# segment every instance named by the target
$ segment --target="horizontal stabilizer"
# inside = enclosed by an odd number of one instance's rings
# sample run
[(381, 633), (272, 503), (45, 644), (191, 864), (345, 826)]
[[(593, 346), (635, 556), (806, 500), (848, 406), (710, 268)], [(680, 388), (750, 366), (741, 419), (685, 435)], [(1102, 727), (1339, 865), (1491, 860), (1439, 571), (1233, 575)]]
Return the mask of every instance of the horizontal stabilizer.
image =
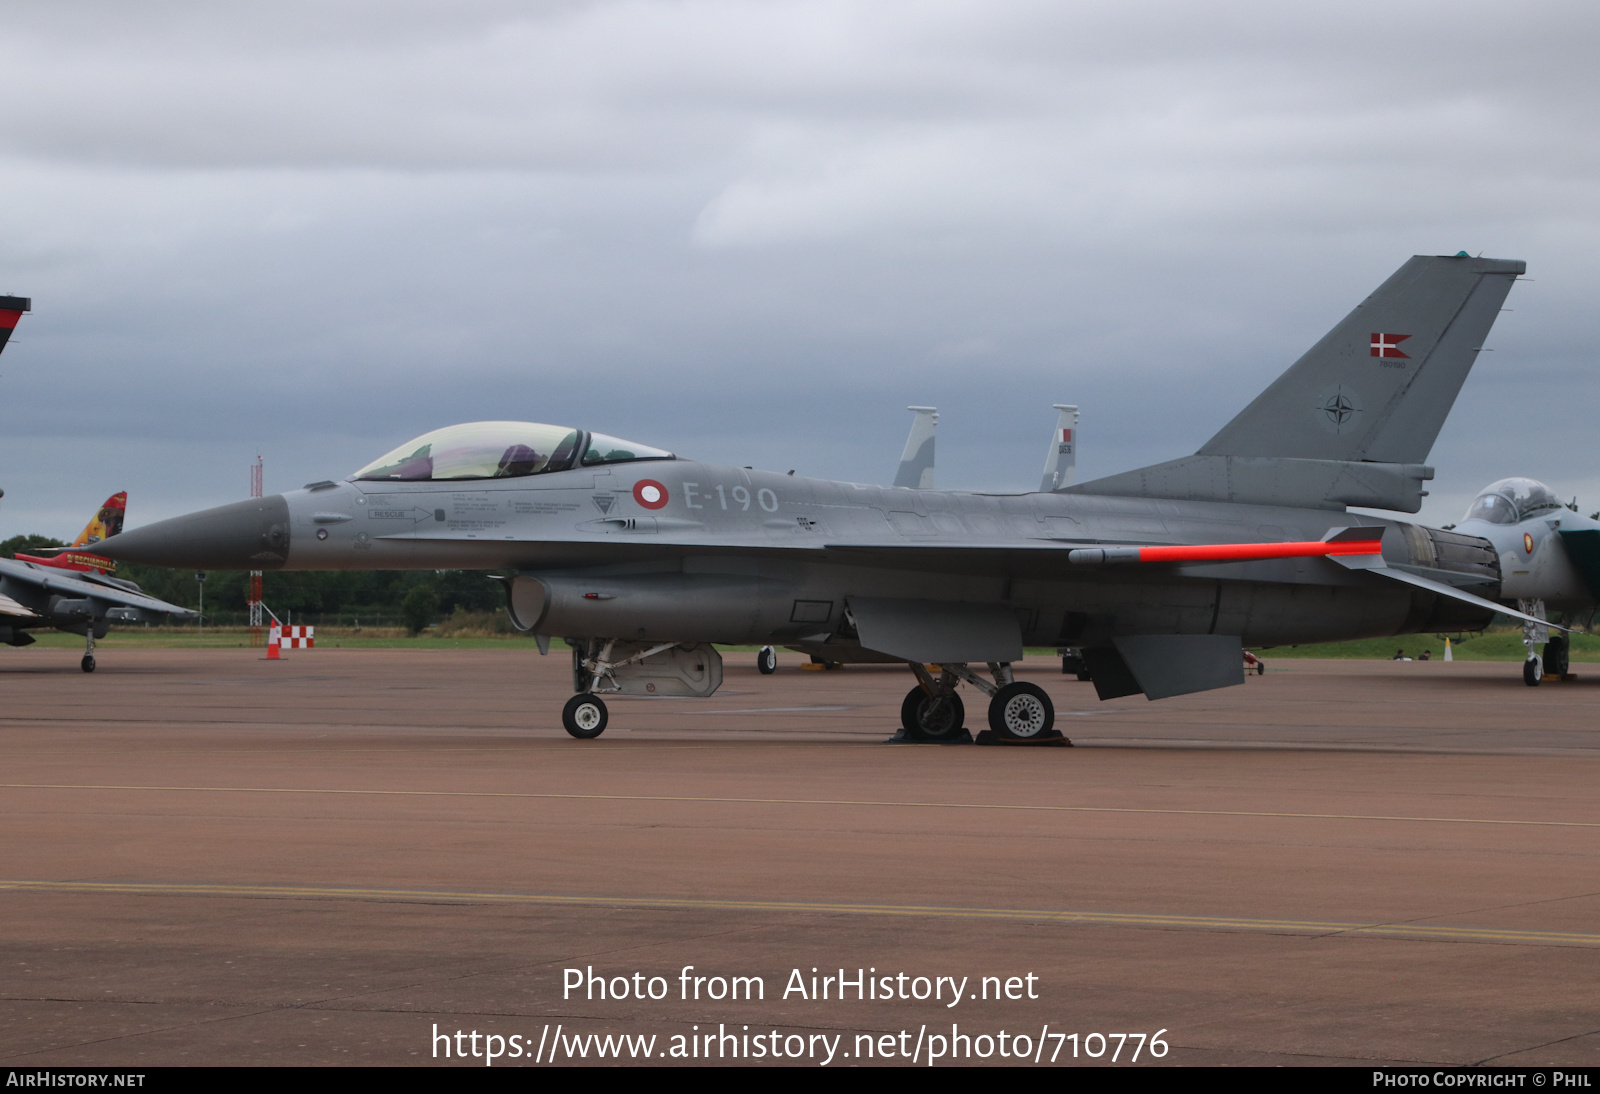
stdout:
[(1012, 662), (1023, 659), (1021, 628), (1015, 612), (1006, 605), (879, 598), (850, 598), (849, 607), (862, 646), (897, 659), (920, 664)]
[(1064, 488), (1064, 492), (1133, 497), (1168, 498), (1177, 500), (1232, 502), (1341, 510), (1350, 505), (1412, 513), (1419, 511), (1426, 493), (1423, 485), (1434, 477), (1434, 469), (1424, 464), (1200, 454), (1182, 458)]
[(30, 609), (8, 596), (0, 594), (0, 616), (28, 618), (38, 618), (38, 613)]
[(1440, 582), (1396, 568), (1389, 567), (1380, 556), (1364, 555), (1355, 556), (1347, 555), (1332, 558), (1339, 564), (1353, 570), (1362, 570), (1433, 592), (1440, 595), (1521, 620), (1569, 632), (1573, 629), (1550, 622)]

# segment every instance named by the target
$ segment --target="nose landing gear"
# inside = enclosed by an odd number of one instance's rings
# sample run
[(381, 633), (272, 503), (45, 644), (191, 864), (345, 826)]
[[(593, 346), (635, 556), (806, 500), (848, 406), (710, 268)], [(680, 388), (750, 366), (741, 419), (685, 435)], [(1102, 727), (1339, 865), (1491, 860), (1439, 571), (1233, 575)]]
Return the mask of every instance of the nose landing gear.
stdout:
[(601, 698), (589, 693), (581, 693), (571, 697), (565, 705), (562, 714), (563, 727), (571, 736), (581, 739), (594, 739), (602, 734), (608, 722), (608, 710)]
[(1543, 659), (1536, 655), (1523, 662), (1523, 681), (1528, 686), (1537, 686), (1542, 682), (1543, 674)]

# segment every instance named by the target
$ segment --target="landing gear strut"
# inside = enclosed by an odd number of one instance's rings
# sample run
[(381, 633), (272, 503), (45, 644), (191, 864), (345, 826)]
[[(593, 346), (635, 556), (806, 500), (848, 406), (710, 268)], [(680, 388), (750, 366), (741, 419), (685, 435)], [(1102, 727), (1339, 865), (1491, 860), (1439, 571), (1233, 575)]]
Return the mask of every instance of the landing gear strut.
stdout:
[(86, 638), (86, 651), (80, 663), (81, 670), (86, 673), (91, 673), (95, 671), (96, 665), (94, 654), (94, 633), (92, 622), (88, 628)]
[[(1549, 627), (1543, 622), (1546, 618), (1546, 608), (1543, 599), (1518, 599), (1517, 608), (1526, 615), (1535, 617), (1540, 623), (1525, 620), (1522, 627), (1523, 639), (1528, 655), (1523, 667), (1523, 681), (1528, 686), (1538, 686), (1542, 681), (1547, 669), (1546, 660), (1554, 661), (1551, 647), (1557, 647), (1557, 655), (1562, 663), (1554, 670), (1558, 675), (1566, 670), (1565, 644), (1558, 645), (1551, 635)], [(1545, 656), (1541, 657), (1538, 648), (1542, 644), (1545, 648)]]

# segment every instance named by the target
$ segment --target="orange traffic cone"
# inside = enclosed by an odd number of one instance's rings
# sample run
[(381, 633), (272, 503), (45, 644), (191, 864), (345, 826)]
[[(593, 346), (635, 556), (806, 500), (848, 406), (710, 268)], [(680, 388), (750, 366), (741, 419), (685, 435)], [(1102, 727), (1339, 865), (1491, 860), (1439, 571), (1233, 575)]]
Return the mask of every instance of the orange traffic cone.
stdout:
[(281, 626), (275, 622), (270, 626), (266, 657), (270, 660), (281, 659)]

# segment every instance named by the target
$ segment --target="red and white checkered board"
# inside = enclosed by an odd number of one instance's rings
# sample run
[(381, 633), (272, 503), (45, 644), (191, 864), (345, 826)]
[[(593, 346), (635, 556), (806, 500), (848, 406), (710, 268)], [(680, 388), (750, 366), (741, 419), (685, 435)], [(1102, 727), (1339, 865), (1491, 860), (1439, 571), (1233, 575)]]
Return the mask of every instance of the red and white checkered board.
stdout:
[(293, 625), (282, 627), (282, 647), (287, 648), (301, 648), (305, 649), (314, 648), (314, 626)]

